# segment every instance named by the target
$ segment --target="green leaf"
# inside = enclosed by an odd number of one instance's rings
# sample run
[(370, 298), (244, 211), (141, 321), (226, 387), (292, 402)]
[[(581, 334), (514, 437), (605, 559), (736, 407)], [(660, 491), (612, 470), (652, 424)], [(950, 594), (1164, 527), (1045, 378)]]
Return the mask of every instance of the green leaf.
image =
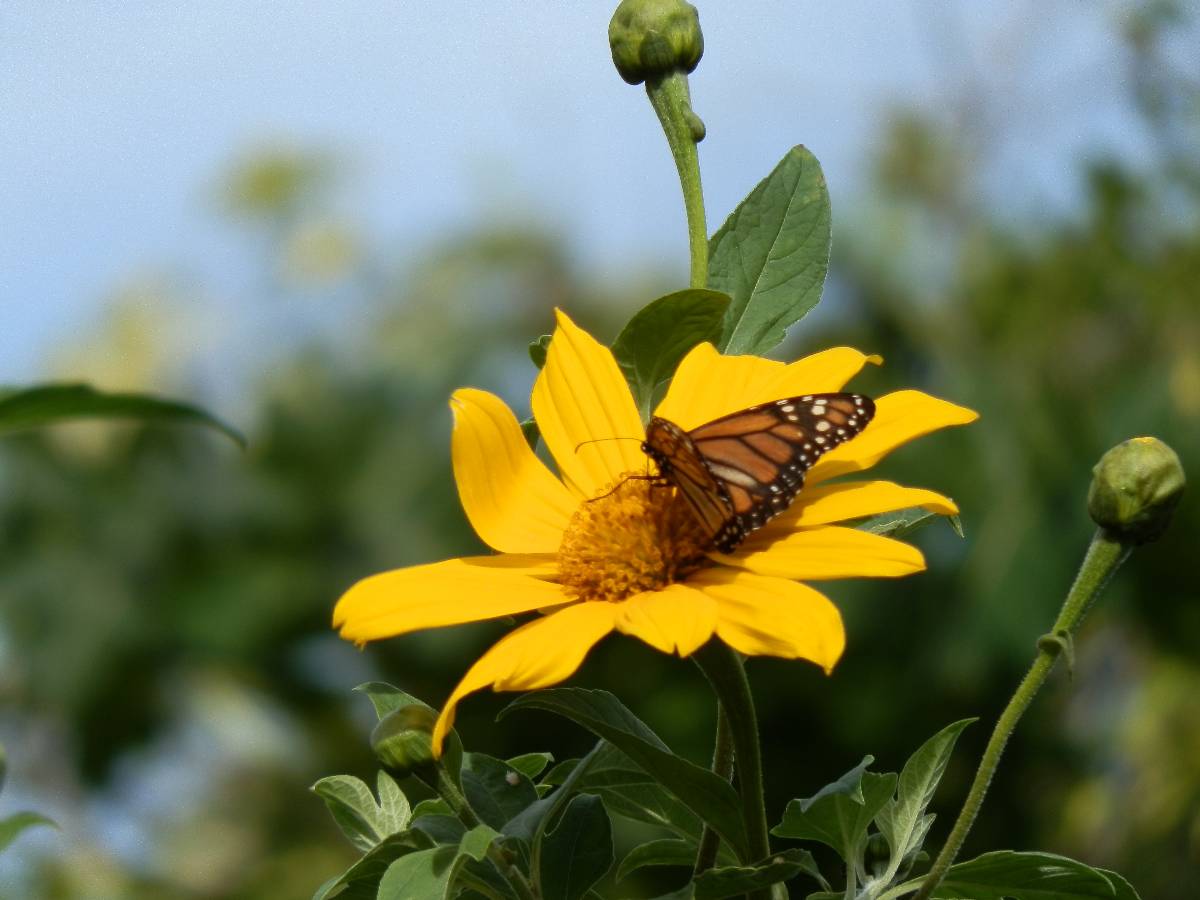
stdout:
[(657, 388), (669, 381), (682, 358), (696, 345), (705, 341), (717, 342), (721, 336), (725, 314), (730, 302), (729, 296), (715, 291), (700, 289), (689, 289), (666, 295), (653, 301), (633, 316), (612, 345), (612, 351), (632, 391), (639, 409), (646, 418), (653, 405)]
[(1124, 877), (1117, 873), (1109, 870), (1101, 869), (1096, 869), (1100, 872), (1109, 880), (1113, 887), (1115, 892), (1115, 900), (1140, 900), (1138, 893)]
[(21, 811), (0, 820), (0, 853), (4, 850), (26, 830), (32, 827), (43, 826), (58, 827), (54, 821), (39, 813), (31, 811)]
[(896, 774), (878, 774), (862, 771), (861, 765), (850, 773), (858, 776), (851, 789), (846, 789), (843, 783), (847, 776), (805, 801), (793, 800), (787, 805), (782, 822), (771, 831), (775, 835), (794, 839), (819, 841), (834, 849), (850, 865), (859, 865), (871, 822), (883, 806), (891, 800), (897, 781)]
[(726, 313), (722, 351), (732, 354), (762, 354), (782, 342), (787, 328), (808, 313), (819, 301), (829, 265), (831, 238), (830, 202), (824, 176), (816, 159), (803, 145), (792, 148), (770, 174), (754, 188), (711, 239), (708, 287), (733, 298)]
[[(1075, 900), (1113, 900), (1117, 895), (1114, 886), (1105, 873), (1074, 860), (1053, 854), (1036, 852), (1018, 852), (1005, 850), (986, 853), (972, 860), (954, 865), (931, 895), (934, 900)], [(891, 900), (918, 889), (923, 879), (918, 877), (881, 895), (880, 900)]]
[(522, 433), (531, 449), (536, 450), (540, 435), (540, 430), (535, 420), (531, 416), (520, 423)]
[(559, 714), (590, 730), (622, 751), (641, 769), (654, 778), (726, 840), (742, 860), (747, 857), (747, 841), (738, 798), (730, 784), (707, 769), (674, 755), (660, 739), (613, 695), (605, 691), (574, 688), (556, 688), (523, 695), (503, 710), (501, 718), (518, 709), (541, 709)]
[(657, 866), (674, 866), (691, 868), (696, 860), (697, 850), (696, 843), (673, 838), (650, 841), (637, 846), (626, 855), (618, 867), (616, 878), (619, 882), (639, 868)]
[(388, 867), (379, 883), (377, 900), (441, 900), (452, 896), (454, 876), (470, 860), (481, 861), (498, 834), (483, 824), (465, 833), (459, 846), (444, 846), (423, 850), (400, 857)]
[(964, 535), (961, 520), (957, 515), (947, 516), (918, 507), (912, 507), (871, 517), (857, 526), (860, 529), (875, 534), (894, 537), (903, 537), (939, 519), (944, 519), (961, 539)]
[(694, 900), (714, 900), (747, 894), (787, 880), (804, 871), (811, 861), (811, 854), (799, 849), (791, 849), (775, 854), (752, 866), (716, 868), (706, 871), (694, 880)]
[(551, 753), (536, 752), (521, 755), (507, 760), (508, 766), (524, 774), (527, 778), (534, 779), (546, 769), (548, 765), (555, 760)]
[(244, 449), (247, 441), (238, 431), (200, 408), (181, 402), (145, 394), (121, 393), (104, 393), (84, 384), (47, 384), (30, 388), (7, 391), (0, 394), (0, 435), (47, 425), (82, 419), (133, 419), (146, 422), (197, 424), (212, 428), (227, 436)]
[(544, 367), (552, 335), (544, 334), (537, 339), (529, 343), (528, 348), (529, 355), (536, 368), (540, 370)]
[[(417, 705), (430, 710), (436, 715), (438, 711), (418, 698), (390, 684), (383, 682), (366, 682), (356, 686), (353, 691), (367, 695), (376, 713), (378, 720), (382, 720), (391, 713), (406, 706)], [(452, 729), (448, 734), (444, 746), (442, 763), (457, 785), (460, 778), (460, 772), (464, 753), (461, 741), (456, 731)]]
[(312, 900), (324, 900), (335, 897), (339, 900), (375, 900), (381, 878), (392, 863), (402, 856), (429, 848), (432, 843), (427, 836), (417, 831), (410, 830), (391, 836), (384, 840), (338, 877), (322, 885), (314, 896)]
[(536, 790), (528, 777), (501, 760), (480, 753), (467, 753), (464, 758), (461, 776), (463, 790), (470, 805), (484, 823), (498, 830), (503, 829), (506, 823), (539, 799)]
[(578, 900), (607, 873), (614, 860), (611, 823), (602, 801), (596, 795), (580, 794), (572, 798), (563, 812), (557, 827), (545, 835), (540, 865), (540, 883), (544, 900)]
[(925, 821), (924, 813), (944, 772), (959, 734), (977, 719), (971, 718), (957, 721), (944, 728), (924, 743), (907, 761), (900, 775), (897, 796), (880, 810), (875, 822), (891, 848), (892, 856), (886, 876), (890, 879), (899, 869), (904, 859), (920, 849), (931, 820)]
[(368, 786), (361, 779), (346, 775), (336, 775), (320, 779), (310, 789), (323, 799), (341, 831), (353, 845), (364, 852), (370, 851), (388, 836), (400, 832), (407, 826), (411, 810), (407, 800), (393, 779), (384, 772), (380, 772), (378, 778), (380, 801), (377, 803)]

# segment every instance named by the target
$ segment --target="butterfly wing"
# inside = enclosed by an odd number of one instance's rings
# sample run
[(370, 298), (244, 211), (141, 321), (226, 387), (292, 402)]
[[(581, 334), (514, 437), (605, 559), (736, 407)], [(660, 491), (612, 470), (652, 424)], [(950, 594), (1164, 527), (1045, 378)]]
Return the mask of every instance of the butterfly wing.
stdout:
[[(725, 553), (733, 549), (749, 534), (789, 507), (803, 484), (806, 472), (825, 453), (860, 433), (874, 416), (875, 407), (871, 398), (851, 393), (824, 393), (788, 398), (749, 408), (707, 423), (686, 434), (696, 458), (708, 472), (726, 504), (728, 516), (714, 532), (714, 545)], [(675, 482), (696, 509), (697, 504), (683, 485)]]
[(675, 486), (687, 502), (698, 519), (711, 535), (718, 535), (734, 515), (728, 495), (717, 481), (697, 452), (692, 441), (686, 432), (670, 421), (655, 417), (649, 424), (643, 450), (654, 459), (659, 468), (659, 475)]

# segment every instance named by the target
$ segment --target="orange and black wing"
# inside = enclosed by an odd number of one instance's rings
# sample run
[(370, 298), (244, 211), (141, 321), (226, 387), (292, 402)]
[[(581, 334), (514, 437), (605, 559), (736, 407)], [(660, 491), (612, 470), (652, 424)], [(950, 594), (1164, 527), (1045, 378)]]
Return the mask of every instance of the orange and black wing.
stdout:
[(677, 488), (709, 535), (716, 537), (734, 516), (733, 508), (728, 496), (698, 454), (692, 441), (685, 431), (670, 421), (655, 417), (650, 421), (643, 449), (657, 463), (660, 476)]
[[(727, 518), (714, 532), (714, 545), (725, 553), (733, 549), (749, 534), (789, 507), (803, 484), (806, 471), (826, 452), (860, 433), (874, 416), (875, 406), (871, 398), (851, 393), (825, 393), (788, 398), (750, 408), (707, 423), (685, 434), (690, 443), (689, 469), (701, 463), (727, 507)], [(679, 478), (671, 478), (696, 509), (697, 504)], [(697, 511), (706, 523), (711, 519)]]

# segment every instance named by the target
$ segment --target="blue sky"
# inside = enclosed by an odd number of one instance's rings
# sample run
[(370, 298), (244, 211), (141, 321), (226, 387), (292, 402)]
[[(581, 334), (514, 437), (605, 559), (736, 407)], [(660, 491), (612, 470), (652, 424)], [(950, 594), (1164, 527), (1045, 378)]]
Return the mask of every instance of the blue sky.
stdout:
[[(214, 180), (237, 154), (274, 141), (329, 149), (350, 161), (349, 213), (400, 255), (418, 250), (449, 230), (500, 211), (538, 217), (566, 235), (583, 263), (599, 272), (684, 264), (686, 256), (674, 171), (643, 92), (623, 84), (610, 65), (605, 37), (611, 2), (253, 4), (213, 1), (200, 4), (9, 2), (0, 15), (0, 384), (38, 377), (53, 346), (86, 339), (112, 290), (147, 268), (181, 266), (220, 296), (246, 290), (239, 236), (214, 213)], [(1002, 201), (1024, 209), (1070, 209), (1072, 165), (1082, 150), (1138, 152), (1138, 141), (1117, 112), (1124, 87), (1107, 8), (1065, 2), (986, 4), (962, 0), (814, 3), (746, 0), (700, 4), (707, 54), (691, 81), (695, 105), (710, 131), (700, 150), (712, 228), (794, 142), (808, 144), (825, 165), (837, 215), (863, 198), (861, 171), (882, 113), (895, 103), (940, 111), (966, 102), (998, 131), (989, 174)]]

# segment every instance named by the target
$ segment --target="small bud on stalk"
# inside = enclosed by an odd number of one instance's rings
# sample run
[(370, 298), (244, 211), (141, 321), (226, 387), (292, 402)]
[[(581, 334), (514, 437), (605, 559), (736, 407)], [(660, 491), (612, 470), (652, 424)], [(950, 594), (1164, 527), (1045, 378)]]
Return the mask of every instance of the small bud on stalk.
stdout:
[(695, 69), (703, 53), (703, 40), (696, 8), (683, 0), (623, 0), (612, 17), (609, 27), (609, 40), (614, 63), (621, 77), (631, 85), (663, 78), (676, 72), (690, 73)]
[(1167, 527), (1184, 489), (1186, 480), (1179, 457), (1168, 445), (1153, 437), (1139, 437), (1125, 441), (1106, 452), (1093, 469), (1093, 478), (1088, 497), (1089, 513), (1095, 522), (1123, 542), (1130, 544), (1143, 544), (1157, 539)]
[(412, 704), (393, 711), (384, 717), (377, 725), (371, 735), (371, 746), (378, 759), (395, 775), (402, 776), (410, 774), (415, 770), (433, 764), (434, 760), (432, 749), (431, 735), (436, 721), (436, 713), (428, 707), (418, 704)]

